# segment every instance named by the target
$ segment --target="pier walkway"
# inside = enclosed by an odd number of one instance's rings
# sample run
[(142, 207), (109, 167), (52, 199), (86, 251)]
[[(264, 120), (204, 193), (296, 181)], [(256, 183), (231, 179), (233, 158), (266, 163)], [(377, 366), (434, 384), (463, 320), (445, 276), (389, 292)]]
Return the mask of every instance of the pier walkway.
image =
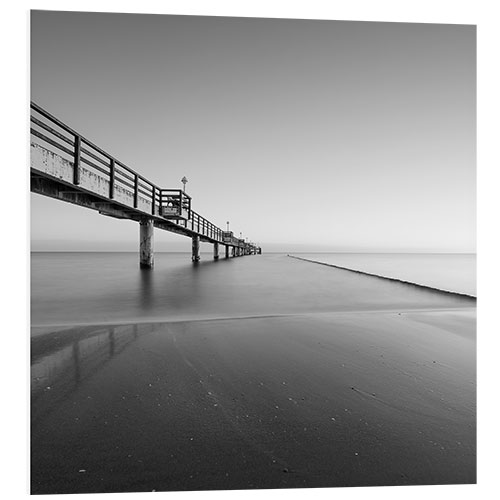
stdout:
[(261, 247), (236, 237), (231, 231), (224, 231), (192, 209), (192, 198), (180, 189), (168, 189), (159, 187), (87, 139), (36, 104), (31, 101), (31, 191), (43, 195), (95, 210), (104, 215), (120, 219), (130, 219), (140, 223), (140, 268), (152, 268), (154, 263), (153, 227), (187, 236), (192, 239), (192, 261), (197, 262), (200, 258), (200, 242), (213, 243), (214, 259), (219, 259), (219, 245), (225, 246), (225, 257), (257, 254), (261, 254)]

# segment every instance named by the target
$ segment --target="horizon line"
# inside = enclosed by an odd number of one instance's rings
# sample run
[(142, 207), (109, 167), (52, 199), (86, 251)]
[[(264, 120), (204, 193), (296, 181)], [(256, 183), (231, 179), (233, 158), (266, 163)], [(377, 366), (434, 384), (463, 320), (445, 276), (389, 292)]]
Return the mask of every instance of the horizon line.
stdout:
[[(363, 251), (359, 250), (341, 251), (292, 251), (288, 250), (276, 251), (265, 251), (263, 249), (262, 253), (273, 254), (320, 254), (325, 253), (332, 254), (365, 254), (363, 253), (370, 254), (458, 254), (477, 255), (477, 251), (396, 251), (392, 250), (382, 251)], [(128, 253), (135, 254), (139, 251), (129, 250), (30, 250), (30, 253)], [(189, 254), (192, 252), (188, 250), (177, 251), (163, 250), (161, 251), (155, 251), (154, 254), (171, 253), (176, 253)], [(200, 251), (200, 253), (211, 254), (212, 251)]]

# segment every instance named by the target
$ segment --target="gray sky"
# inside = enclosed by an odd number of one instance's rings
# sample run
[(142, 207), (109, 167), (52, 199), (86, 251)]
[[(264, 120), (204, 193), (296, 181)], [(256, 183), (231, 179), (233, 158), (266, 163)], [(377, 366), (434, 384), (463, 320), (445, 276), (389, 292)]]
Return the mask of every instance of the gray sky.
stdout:
[[(265, 250), (452, 251), (475, 251), (475, 30), (474, 26), (355, 22), (47, 12), (34, 12), (31, 21), (32, 40), (31, 55), (32, 99), (116, 157), (162, 187), (181, 187), (180, 180), (185, 174), (194, 209), (221, 227), (229, 220), (233, 231), (261, 244)], [(93, 211), (31, 194), (32, 250), (138, 250), (138, 224), (104, 217)], [(187, 238), (156, 230), (156, 250), (188, 250), (190, 242)]]

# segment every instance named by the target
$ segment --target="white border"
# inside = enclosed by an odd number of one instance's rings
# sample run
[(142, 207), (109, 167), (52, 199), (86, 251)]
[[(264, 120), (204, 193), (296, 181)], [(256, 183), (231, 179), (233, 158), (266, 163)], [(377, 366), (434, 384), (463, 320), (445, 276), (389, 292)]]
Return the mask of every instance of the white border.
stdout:
[[(30, 9), (150, 13), (258, 17), (442, 23), (478, 25), (478, 58), (479, 76), (478, 99), (478, 162), (479, 344), (479, 485), (461, 486), (368, 488), (188, 493), (156, 493), (164, 498), (300, 498), (312, 496), (316, 498), (384, 498), (441, 498), (449, 495), (456, 499), (473, 497), (488, 498), (499, 489), (496, 483), (496, 457), (499, 447), (495, 408), (498, 391), (495, 382), (500, 378), (495, 369), (498, 357), (498, 326), (493, 315), (497, 302), (493, 286), (500, 278), (498, 262), (500, 255), (497, 220), (499, 216), (498, 150), (500, 146), (498, 121), (500, 116), (499, 100), (500, 84), (498, 76), (499, 22), (494, 0), (418, 0), (378, 0), (322, 0), (282, 1), (275, 0), (231, 1), (208, 0), (190, 1), (143, 1), (75, 0), (70, 3), (62, 1), (18, 1), (3, 9), (2, 44), (2, 88), (3, 92), (2, 135), (2, 153), (8, 152), (2, 167), (2, 214), (4, 223), (2, 242), (3, 285), (2, 304), (6, 310), (2, 372), (2, 461), (0, 468), (3, 477), (1, 490), (8, 499), (28, 498), (28, 441), (27, 437), (28, 417), (26, 410), (28, 397), (27, 312), (29, 231), (26, 225), (22, 230), (19, 224), (27, 222), (28, 178), (27, 174), (28, 58), (28, 29)], [(109, 495), (79, 495), (78, 499), (110, 498)], [(150, 498), (145, 494), (127, 494), (127, 498)], [(69, 495), (58, 495), (58, 499), (77, 498)]]

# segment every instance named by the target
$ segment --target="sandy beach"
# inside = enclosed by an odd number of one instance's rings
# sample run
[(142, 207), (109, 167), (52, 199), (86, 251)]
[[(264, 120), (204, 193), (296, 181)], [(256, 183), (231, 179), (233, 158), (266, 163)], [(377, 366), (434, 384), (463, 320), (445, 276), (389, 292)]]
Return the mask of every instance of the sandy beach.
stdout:
[[(398, 301), (379, 310), (342, 311), (217, 318), (181, 321), (32, 328), (32, 493), (106, 492), (440, 484), (475, 483), (476, 475), (475, 300), (448, 296), (434, 308), (428, 308), (429, 291), (411, 289), (412, 308), (402, 309)], [(370, 277), (354, 277), (357, 283), (361, 279), (371, 286)], [(329, 273), (347, 273), (333, 268)]]

